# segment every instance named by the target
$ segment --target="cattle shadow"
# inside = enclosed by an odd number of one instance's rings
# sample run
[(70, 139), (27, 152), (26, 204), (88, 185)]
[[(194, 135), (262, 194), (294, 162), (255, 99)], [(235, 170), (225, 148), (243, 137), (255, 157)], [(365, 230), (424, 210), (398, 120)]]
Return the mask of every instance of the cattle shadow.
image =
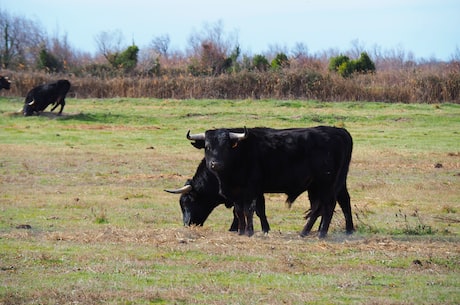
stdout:
[[(38, 117), (47, 118), (53, 120), (72, 121), (72, 120), (84, 122), (98, 122), (102, 120), (99, 116), (92, 114), (80, 112), (81, 113), (64, 113), (60, 114), (53, 112), (41, 112), (41, 113), (28, 116), (31, 117)], [(23, 117), (25, 118), (21, 110), (16, 112), (11, 112), (3, 114), (10, 117)]]
[[(60, 120), (67, 121), (73, 120), (77, 121), (86, 122), (97, 122), (101, 120), (98, 116), (93, 114), (80, 112), (81, 113), (64, 113), (60, 115), (51, 112), (47, 112), (45, 117), (48, 117)], [(41, 113), (40, 116), (44, 116), (45, 113)]]
[(90, 113), (82, 112), (74, 113), (64, 112), (61, 114), (54, 112), (47, 111), (32, 115), (33, 116), (24, 117), (22, 111), (17, 112), (2, 113), (6, 116), (28, 119), (32, 117), (36, 117), (41, 118), (44, 120), (48, 119), (66, 122), (95, 123), (108, 124), (128, 124), (134, 122), (140, 124), (144, 124), (148, 125), (157, 124), (158, 122), (157, 118), (147, 115), (136, 116), (123, 114), (113, 113)]

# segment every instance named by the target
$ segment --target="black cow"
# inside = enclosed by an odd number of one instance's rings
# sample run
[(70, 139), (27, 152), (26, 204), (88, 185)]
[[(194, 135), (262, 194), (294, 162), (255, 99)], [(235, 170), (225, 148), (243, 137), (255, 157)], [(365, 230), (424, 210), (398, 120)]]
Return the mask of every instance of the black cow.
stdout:
[(66, 95), (69, 90), (71, 85), (68, 80), (58, 80), (58, 81), (43, 85), (38, 86), (34, 88), (29, 91), (25, 100), (23, 110), (24, 116), (28, 116), (33, 115), (34, 112), (38, 113), (45, 110), (51, 103), (54, 107), (50, 110), (52, 111), (60, 105), (60, 109), (59, 114), (61, 114), (64, 108), (65, 104), (65, 99)]
[[(224, 203), (227, 208), (234, 207), (233, 203), (223, 197), (219, 193), (219, 185), (216, 177), (206, 166), (205, 158), (200, 163), (193, 178), (188, 180), (183, 187), (173, 190), (164, 190), (170, 193), (182, 194), (179, 199), (182, 212), (184, 226), (197, 225), (202, 226), (212, 211), (219, 205)], [(256, 213), (260, 219), (263, 233), (268, 233), (270, 229), (265, 212), (265, 200), (263, 194), (260, 194), (256, 203)], [(229, 231), (238, 231), (238, 220), (234, 212), (234, 218)]]
[(239, 134), (226, 129), (209, 130), (202, 134), (190, 135), (189, 131), (187, 137), (196, 148), (205, 149), (206, 166), (218, 177), (220, 188), (220, 193), (235, 204), (235, 208), (239, 223), (238, 227), (240, 234), (253, 235), (253, 215), (256, 197), (262, 193), (284, 193), (288, 195), (287, 202), (292, 203), (303, 191), (308, 191), (311, 209), (307, 216), (308, 220), (301, 233), (302, 237), (307, 235), (318, 217), (321, 216), (319, 231), (319, 237), (326, 237), (337, 200), (340, 205), (345, 216), (347, 233), (352, 233), (354, 229), (350, 203), (350, 197), (347, 189), (346, 182), (352, 151), (352, 139), (350, 135), (345, 129), (325, 126), (310, 128), (282, 129), (257, 128), (246, 129)]
[(0, 75), (0, 90), (3, 89), (9, 90), (11, 85), (11, 83), (8, 78)]

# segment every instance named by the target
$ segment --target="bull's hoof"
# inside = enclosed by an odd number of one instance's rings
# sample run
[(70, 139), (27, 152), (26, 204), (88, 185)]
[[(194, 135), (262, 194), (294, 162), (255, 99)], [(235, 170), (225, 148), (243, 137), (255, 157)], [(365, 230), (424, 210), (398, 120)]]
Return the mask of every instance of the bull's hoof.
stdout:
[(248, 230), (246, 234), (249, 238), (250, 237), (254, 235), (254, 231), (252, 230)]
[(350, 226), (352, 227), (346, 227), (346, 234), (349, 235), (353, 234), (355, 231), (354, 226)]
[(303, 237), (307, 237), (308, 236), (310, 232), (308, 231), (301, 231), (299, 235), (299, 236), (303, 238)]
[(318, 238), (319, 237), (321, 239), (322, 239), (326, 238), (327, 234), (328, 233), (323, 232), (319, 232)]

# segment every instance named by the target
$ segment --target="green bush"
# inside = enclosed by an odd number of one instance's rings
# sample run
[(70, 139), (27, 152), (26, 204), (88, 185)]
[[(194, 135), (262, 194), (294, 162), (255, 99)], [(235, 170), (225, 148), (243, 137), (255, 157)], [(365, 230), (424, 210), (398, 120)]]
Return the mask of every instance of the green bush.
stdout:
[(269, 65), (269, 63), (265, 56), (261, 55), (255, 55), (253, 59), (253, 64), (254, 68), (261, 72), (265, 71), (268, 69)]
[(338, 55), (340, 56), (333, 57), (330, 59), (329, 66), (329, 71), (338, 72), (340, 66), (350, 61), (349, 57), (345, 55)]
[(135, 45), (131, 45), (133, 46), (130, 46), (124, 51), (116, 55), (112, 63), (112, 65), (116, 68), (122, 69), (126, 72), (130, 72), (131, 71), (135, 68), (137, 64), (139, 48)]
[(335, 57), (332, 57), (329, 64), (329, 70), (337, 73), (343, 77), (348, 77), (355, 73), (367, 73), (376, 71), (375, 65), (366, 52), (362, 52), (359, 59), (355, 60), (351, 60), (348, 56), (344, 55), (340, 55)]
[(63, 63), (55, 56), (51, 53), (46, 50), (47, 49), (42, 49), (39, 54), (39, 56), (37, 64), (37, 68), (41, 70), (45, 70), (47, 72), (62, 72), (64, 67)]
[(361, 53), (360, 58), (356, 61), (355, 62), (355, 71), (357, 72), (364, 73), (375, 72), (376, 68), (374, 63), (370, 58), (366, 52), (362, 52), (364, 53)]
[(283, 53), (278, 53), (271, 63), (271, 67), (273, 70), (277, 70), (285, 67), (289, 67), (289, 61), (287, 55)]

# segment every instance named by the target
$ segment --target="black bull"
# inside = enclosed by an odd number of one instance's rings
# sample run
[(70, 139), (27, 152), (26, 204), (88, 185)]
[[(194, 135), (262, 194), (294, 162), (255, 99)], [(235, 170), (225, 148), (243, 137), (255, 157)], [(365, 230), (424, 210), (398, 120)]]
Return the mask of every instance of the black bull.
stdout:
[(258, 196), (264, 193), (287, 193), (287, 203), (292, 203), (303, 191), (308, 191), (311, 209), (307, 216), (308, 220), (301, 233), (302, 237), (309, 233), (316, 220), (320, 215), (319, 237), (326, 237), (337, 200), (345, 216), (347, 234), (354, 231), (349, 195), (346, 182), (353, 146), (351, 135), (344, 129), (324, 126), (311, 128), (278, 129), (262, 128), (250, 128), (238, 133), (227, 129), (209, 130), (202, 134), (186, 135), (196, 148), (205, 149), (206, 166), (215, 174), (219, 182), (220, 194), (235, 205), (235, 212), (238, 217), (238, 229), (240, 234), (252, 235), (254, 231), (253, 224), (253, 216)]
[(9, 90), (11, 86), (11, 84), (10, 80), (6, 77), (0, 75), (0, 90), (4, 89)]
[[(183, 217), (183, 222), (185, 226), (194, 225), (202, 226), (210, 214), (218, 205), (223, 204), (228, 208), (234, 207), (233, 203), (220, 195), (218, 181), (214, 174), (206, 167), (205, 158), (200, 163), (192, 179), (187, 180), (184, 186), (178, 189), (168, 190), (164, 190), (170, 193), (181, 194), (179, 201)], [(259, 217), (261, 222), (262, 231), (268, 233), (270, 229), (265, 212), (265, 199), (261, 193), (256, 202), (256, 213)], [(238, 219), (234, 213), (234, 218), (229, 230), (234, 231), (238, 231)]]
[(65, 99), (66, 95), (69, 90), (71, 85), (68, 80), (58, 80), (58, 81), (43, 85), (38, 86), (30, 90), (27, 95), (24, 103), (23, 112), (24, 116), (29, 116), (36, 112), (36, 113), (40, 112), (44, 110), (51, 104), (55, 106), (50, 110), (52, 111), (60, 105), (60, 109), (59, 114), (61, 114), (64, 108), (65, 104)]

